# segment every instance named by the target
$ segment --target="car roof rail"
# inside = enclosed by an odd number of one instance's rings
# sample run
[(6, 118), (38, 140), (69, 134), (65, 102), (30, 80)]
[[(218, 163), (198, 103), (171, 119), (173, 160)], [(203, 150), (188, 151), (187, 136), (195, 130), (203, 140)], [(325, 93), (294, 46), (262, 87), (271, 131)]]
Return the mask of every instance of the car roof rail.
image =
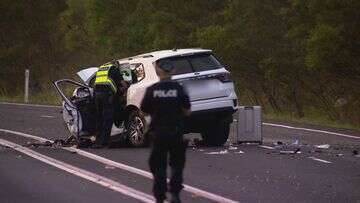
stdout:
[(143, 55), (139, 55), (131, 57), (123, 58), (124, 59), (119, 59), (119, 61), (129, 60), (133, 60), (139, 58), (149, 58), (154, 57), (154, 56), (150, 54), (147, 54)]

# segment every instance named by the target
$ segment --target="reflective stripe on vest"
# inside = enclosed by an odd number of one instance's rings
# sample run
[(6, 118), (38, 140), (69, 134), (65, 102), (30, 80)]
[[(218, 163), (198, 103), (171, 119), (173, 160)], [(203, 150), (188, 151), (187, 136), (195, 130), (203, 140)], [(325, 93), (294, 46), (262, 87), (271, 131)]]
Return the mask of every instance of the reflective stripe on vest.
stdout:
[(102, 66), (101, 66), (97, 72), (96, 75), (95, 85), (108, 85), (113, 91), (115, 94), (117, 91), (117, 89), (115, 83), (113, 81), (108, 75), (110, 68), (114, 65), (110, 64), (106, 64)]

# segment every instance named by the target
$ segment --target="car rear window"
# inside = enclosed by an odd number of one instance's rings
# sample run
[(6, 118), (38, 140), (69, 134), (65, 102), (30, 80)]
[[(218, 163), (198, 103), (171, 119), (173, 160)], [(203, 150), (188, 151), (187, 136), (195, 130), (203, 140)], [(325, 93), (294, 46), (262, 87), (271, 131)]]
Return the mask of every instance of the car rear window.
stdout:
[(217, 69), (222, 68), (222, 66), (218, 60), (211, 54), (209, 53), (205, 53), (207, 54), (199, 54), (188, 56), (181, 56), (173, 57), (162, 59), (157, 61), (157, 63), (166, 62), (167, 62), (172, 64), (174, 69), (171, 73), (172, 75), (176, 75), (189, 73), (205, 71)]

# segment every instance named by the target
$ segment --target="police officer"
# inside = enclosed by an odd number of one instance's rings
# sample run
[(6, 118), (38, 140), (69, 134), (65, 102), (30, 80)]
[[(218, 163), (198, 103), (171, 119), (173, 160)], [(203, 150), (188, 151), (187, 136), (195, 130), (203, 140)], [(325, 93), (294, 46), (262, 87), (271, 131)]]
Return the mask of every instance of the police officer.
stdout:
[(183, 139), (183, 124), (185, 117), (190, 114), (190, 104), (188, 95), (179, 83), (170, 80), (171, 74), (173, 67), (171, 63), (165, 61), (157, 64), (156, 69), (157, 73), (161, 81), (151, 86), (147, 89), (141, 105), (141, 109), (145, 114), (149, 114), (151, 117), (151, 122), (149, 130), (149, 134), (152, 144), (151, 154), (149, 160), (150, 169), (154, 177), (153, 192), (157, 202), (163, 202), (166, 198), (165, 194), (167, 191), (166, 170), (167, 172), (167, 158), (169, 153), (169, 164), (171, 168), (171, 177), (169, 190), (172, 196), (171, 202), (180, 202), (179, 194), (183, 187), (182, 185), (183, 179), (183, 171), (185, 163), (185, 154), (187, 143)]
[(98, 116), (97, 129), (97, 135), (95, 143), (93, 146), (95, 148), (100, 148), (109, 145), (110, 136), (112, 127), (114, 120), (114, 110), (116, 103), (115, 97), (120, 97), (124, 95), (126, 91), (129, 86), (123, 79), (120, 71), (118, 61), (113, 62), (104, 64), (99, 69), (96, 74), (95, 85), (95, 102)]
[[(122, 94), (117, 94), (115, 97), (114, 120), (114, 124), (119, 128), (124, 128), (124, 120), (127, 119), (125, 111), (126, 106), (127, 102), (126, 91)], [(129, 87), (133, 82), (133, 75), (131, 74), (131, 70), (129, 64), (124, 64), (120, 65), (120, 71), (122, 78), (123, 81), (120, 83), (126, 83), (126, 86)]]

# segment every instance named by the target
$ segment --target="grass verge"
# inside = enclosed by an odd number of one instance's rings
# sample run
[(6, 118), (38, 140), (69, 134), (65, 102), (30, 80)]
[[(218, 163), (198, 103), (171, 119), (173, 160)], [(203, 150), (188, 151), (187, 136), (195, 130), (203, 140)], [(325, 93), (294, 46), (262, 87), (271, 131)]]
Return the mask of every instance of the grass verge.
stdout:
[[(59, 105), (61, 104), (59, 98), (59, 96), (54, 92), (41, 92), (39, 93), (33, 94), (29, 96), (29, 104), (34, 104), (53, 105)], [(0, 101), (5, 102), (24, 103), (24, 97), (23, 95), (9, 96), (1, 94), (0, 95)]]
[(360, 126), (355, 125), (347, 123), (343, 123), (336, 121), (331, 120), (325, 116), (323, 115), (315, 114), (311, 115), (306, 115), (305, 117), (301, 118), (296, 117), (293, 115), (289, 113), (276, 114), (274, 113), (267, 113), (263, 115), (265, 119), (277, 121), (282, 122), (292, 122), (302, 124), (317, 125), (325, 127), (328, 127), (340, 129), (344, 129), (360, 131)]

